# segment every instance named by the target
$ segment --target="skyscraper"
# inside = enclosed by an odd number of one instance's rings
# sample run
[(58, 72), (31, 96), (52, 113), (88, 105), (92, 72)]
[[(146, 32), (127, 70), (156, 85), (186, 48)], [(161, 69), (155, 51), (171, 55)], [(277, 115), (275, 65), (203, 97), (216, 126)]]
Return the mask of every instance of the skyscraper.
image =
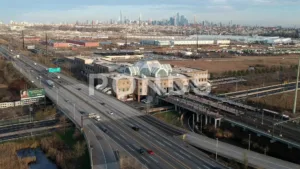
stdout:
[(120, 24), (123, 24), (122, 11), (120, 9)]

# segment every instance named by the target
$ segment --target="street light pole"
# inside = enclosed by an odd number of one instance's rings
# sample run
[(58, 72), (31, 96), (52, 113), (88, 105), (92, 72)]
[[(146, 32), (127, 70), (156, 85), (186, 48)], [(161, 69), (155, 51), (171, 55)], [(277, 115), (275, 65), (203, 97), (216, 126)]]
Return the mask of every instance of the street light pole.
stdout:
[(216, 160), (217, 162), (218, 154), (218, 138), (216, 138)]
[(201, 132), (202, 134), (202, 113), (201, 116), (201, 120), (200, 118), (201, 125), (200, 127), (201, 129), (200, 128)]
[(251, 140), (251, 134), (249, 134), (248, 149), (250, 152)]
[(75, 122), (75, 103), (73, 103), (73, 108), (74, 120)]
[(262, 109), (262, 120), (261, 124), (263, 124), (264, 112)]
[(56, 92), (56, 100), (58, 106), (58, 88), (55, 89), (57, 89)]
[(192, 124), (193, 126), (192, 127), (194, 133), (194, 127), (195, 129), (194, 124), (194, 113), (193, 116), (192, 121), (193, 119)]

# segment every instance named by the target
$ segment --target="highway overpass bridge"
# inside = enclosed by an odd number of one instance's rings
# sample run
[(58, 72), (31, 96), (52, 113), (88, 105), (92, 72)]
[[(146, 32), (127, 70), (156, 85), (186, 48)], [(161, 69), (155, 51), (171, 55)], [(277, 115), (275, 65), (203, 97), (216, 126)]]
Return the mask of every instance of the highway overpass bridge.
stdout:
[[(88, 86), (62, 74), (59, 74), (61, 78), (57, 79), (57, 75), (45, 73), (46, 67), (39, 64), (34, 64), (34, 62), (25, 56), (21, 56), (12, 60), (13, 65), (25, 76), (36, 84), (37, 86), (45, 88), (46, 94), (68, 118), (70, 118), (78, 128), (82, 129), (87, 140), (91, 157), (93, 169), (110, 169), (119, 168), (119, 159), (115, 152), (124, 153), (136, 160), (140, 168), (169, 169), (192, 169), (197, 168), (201, 169), (218, 168), (227, 168), (200, 151), (191, 147), (187, 148), (183, 142), (178, 140), (173, 139), (174, 135), (178, 135), (183, 133), (179, 129), (175, 129), (165, 124), (152, 119), (151, 117), (142, 113), (111, 97), (99, 92), (95, 91), (94, 95), (89, 95), (89, 90)], [(101, 116), (101, 121), (98, 122), (92, 119), (82, 119), (83, 114), (94, 113)], [(156, 155), (142, 155), (137, 151), (142, 147), (153, 150)], [(40, 76), (44, 79), (51, 80), (55, 83), (55, 87), (48, 86), (35, 79)], [(3, 47), (0, 50), (9, 60), (14, 55)], [(132, 126), (136, 126), (140, 128), (139, 132), (132, 130)]]

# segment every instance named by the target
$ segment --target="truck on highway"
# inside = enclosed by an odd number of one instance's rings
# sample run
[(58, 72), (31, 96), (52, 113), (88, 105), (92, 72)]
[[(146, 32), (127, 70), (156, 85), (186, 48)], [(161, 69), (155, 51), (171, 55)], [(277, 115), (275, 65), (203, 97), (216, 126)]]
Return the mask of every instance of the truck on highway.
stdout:
[(46, 80), (46, 82), (48, 86), (53, 88), (54, 86), (54, 82), (50, 80)]

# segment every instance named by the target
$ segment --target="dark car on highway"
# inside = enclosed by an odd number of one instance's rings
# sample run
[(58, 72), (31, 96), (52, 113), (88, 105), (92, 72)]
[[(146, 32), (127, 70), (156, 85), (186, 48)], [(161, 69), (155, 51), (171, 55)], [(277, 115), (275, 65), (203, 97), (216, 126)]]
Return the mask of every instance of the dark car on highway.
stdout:
[(144, 148), (142, 147), (138, 150), (139, 152), (139, 153), (143, 155), (144, 154), (148, 151)]

